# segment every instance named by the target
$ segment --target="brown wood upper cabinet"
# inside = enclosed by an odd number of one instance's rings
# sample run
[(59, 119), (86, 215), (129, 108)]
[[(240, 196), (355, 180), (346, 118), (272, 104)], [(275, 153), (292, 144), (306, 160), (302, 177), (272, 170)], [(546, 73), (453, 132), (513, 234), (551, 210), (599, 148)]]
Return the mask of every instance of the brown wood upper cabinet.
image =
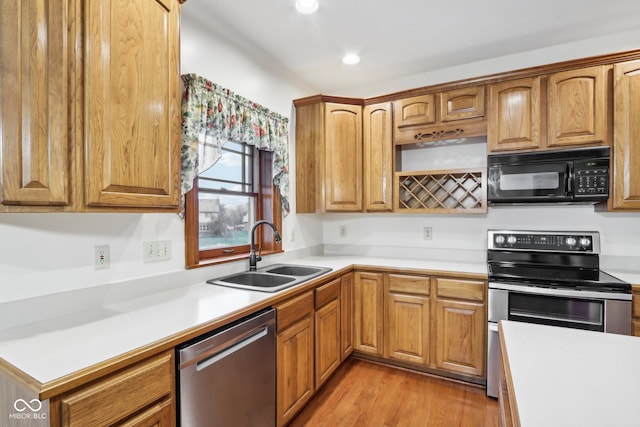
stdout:
[(107, 2), (85, 2), (77, 0), (50, 2), (7, 0), (0, 3), (0, 66), (3, 74), (0, 84), (0, 121), (2, 125), (2, 154), (0, 158), (0, 212), (51, 211), (162, 211), (177, 210), (179, 197), (180, 137), (179, 24), (179, 0), (135, 2), (118, 0)]
[(631, 61), (614, 65), (614, 141), (612, 182), (613, 193), (609, 199), (609, 210), (640, 210), (640, 162), (636, 159), (640, 159), (640, 61)]
[(179, 17), (179, 4), (177, 0), (132, 1), (128, 0), (112, 0), (108, 2), (85, 2), (85, 72), (84, 94), (86, 100), (84, 122), (86, 144), (84, 173), (86, 177), (85, 202), (87, 206), (150, 207), (178, 207), (179, 192), (180, 144)]
[(392, 114), (392, 107), (390, 102), (366, 105), (363, 111), (363, 141), (364, 145), (363, 156), (364, 186), (364, 207), (366, 211), (390, 211), (393, 207), (392, 189), (393, 185), (393, 167)]
[[(2, 174), (0, 181), (0, 205), (57, 206), (61, 209), (71, 204), (71, 154), (74, 138), (72, 130), (72, 103), (75, 62), (72, 34), (76, 24), (74, 2), (40, 2), (19, 0), (3, 0), (0, 4), (0, 119), (1, 142), (0, 167)], [(8, 209), (0, 206), (0, 212)]]
[(399, 144), (434, 141), (471, 136), (486, 135), (484, 86), (474, 86), (444, 92), (417, 96), (394, 101), (394, 143)]
[(490, 152), (529, 150), (544, 150), (596, 145), (610, 145), (609, 135), (610, 123), (608, 66), (597, 66), (560, 72), (542, 76), (531, 77), (492, 84), (489, 89), (489, 107), (488, 148)]
[(295, 101), (296, 112), (296, 208), (298, 213), (362, 211), (363, 207), (362, 196), (362, 100), (344, 100), (344, 102), (324, 102), (322, 95)]

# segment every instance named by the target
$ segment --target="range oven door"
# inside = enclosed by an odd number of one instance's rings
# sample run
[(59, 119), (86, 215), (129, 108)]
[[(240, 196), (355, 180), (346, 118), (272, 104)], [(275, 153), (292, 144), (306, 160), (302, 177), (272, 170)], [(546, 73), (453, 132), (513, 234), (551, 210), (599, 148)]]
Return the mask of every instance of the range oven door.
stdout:
[(498, 322), (502, 320), (516, 321), (627, 335), (631, 335), (631, 294), (624, 294), (527, 287), (520, 285), (490, 283), (488, 293), (488, 333), (487, 366), (487, 395), (498, 398), (500, 363), (500, 349), (498, 329)]
[(559, 202), (568, 202), (573, 200), (572, 177), (573, 163), (565, 160), (545, 163), (502, 165), (490, 165), (488, 169), (488, 201), (492, 203)]

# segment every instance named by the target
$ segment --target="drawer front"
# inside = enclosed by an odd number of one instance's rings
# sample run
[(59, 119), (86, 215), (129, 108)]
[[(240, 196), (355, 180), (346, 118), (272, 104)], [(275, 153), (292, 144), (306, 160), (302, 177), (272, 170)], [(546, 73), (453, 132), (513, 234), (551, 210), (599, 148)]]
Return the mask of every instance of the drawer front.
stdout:
[(143, 408), (168, 397), (173, 398), (174, 371), (175, 367), (174, 362), (173, 351), (170, 351), (134, 366), (71, 394), (61, 399), (61, 413), (63, 426), (111, 425), (125, 419)]
[(415, 294), (426, 295), (430, 295), (430, 277), (395, 274), (388, 274), (388, 283), (390, 292), (398, 292)]
[(437, 297), (452, 298), (473, 301), (484, 302), (485, 298), (485, 282), (479, 281), (457, 279), (437, 278), (436, 286)]
[(312, 314), (314, 309), (314, 295), (312, 290), (302, 295), (286, 302), (276, 307), (277, 313), (277, 331), (281, 331), (285, 329), (300, 320)]
[(315, 289), (315, 308), (317, 309), (338, 298), (339, 298), (341, 290), (340, 283), (341, 283), (339, 278)]

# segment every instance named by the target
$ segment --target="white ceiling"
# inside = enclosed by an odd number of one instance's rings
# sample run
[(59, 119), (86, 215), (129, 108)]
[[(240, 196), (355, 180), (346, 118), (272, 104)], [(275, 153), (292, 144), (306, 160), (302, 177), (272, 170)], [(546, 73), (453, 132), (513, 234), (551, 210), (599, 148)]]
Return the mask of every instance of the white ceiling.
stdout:
[[(433, 2), (422, 0), (321, 0), (319, 11), (312, 15), (301, 15), (295, 11), (294, 0), (188, 0), (182, 7), (182, 13), (205, 24), (214, 33), (263, 62), (267, 62), (300, 79), (319, 93), (330, 94), (356, 85), (360, 86), (520, 52), (543, 48), (640, 28), (640, 0), (455, 0)], [(356, 66), (342, 65), (341, 58), (346, 52), (358, 52), (362, 61)]]

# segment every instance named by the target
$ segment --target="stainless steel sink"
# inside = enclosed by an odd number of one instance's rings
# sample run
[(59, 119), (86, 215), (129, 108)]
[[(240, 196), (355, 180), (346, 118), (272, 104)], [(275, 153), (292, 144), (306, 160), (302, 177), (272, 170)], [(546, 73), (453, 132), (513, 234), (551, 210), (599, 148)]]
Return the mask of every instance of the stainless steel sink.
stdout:
[(274, 292), (303, 283), (311, 279), (326, 273), (333, 269), (325, 267), (312, 266), (289, 264), (276, 264), (261, 268), (256, 271), (248, 271), (208, 280), (207, 283), (236, 288), (267, 292)]

